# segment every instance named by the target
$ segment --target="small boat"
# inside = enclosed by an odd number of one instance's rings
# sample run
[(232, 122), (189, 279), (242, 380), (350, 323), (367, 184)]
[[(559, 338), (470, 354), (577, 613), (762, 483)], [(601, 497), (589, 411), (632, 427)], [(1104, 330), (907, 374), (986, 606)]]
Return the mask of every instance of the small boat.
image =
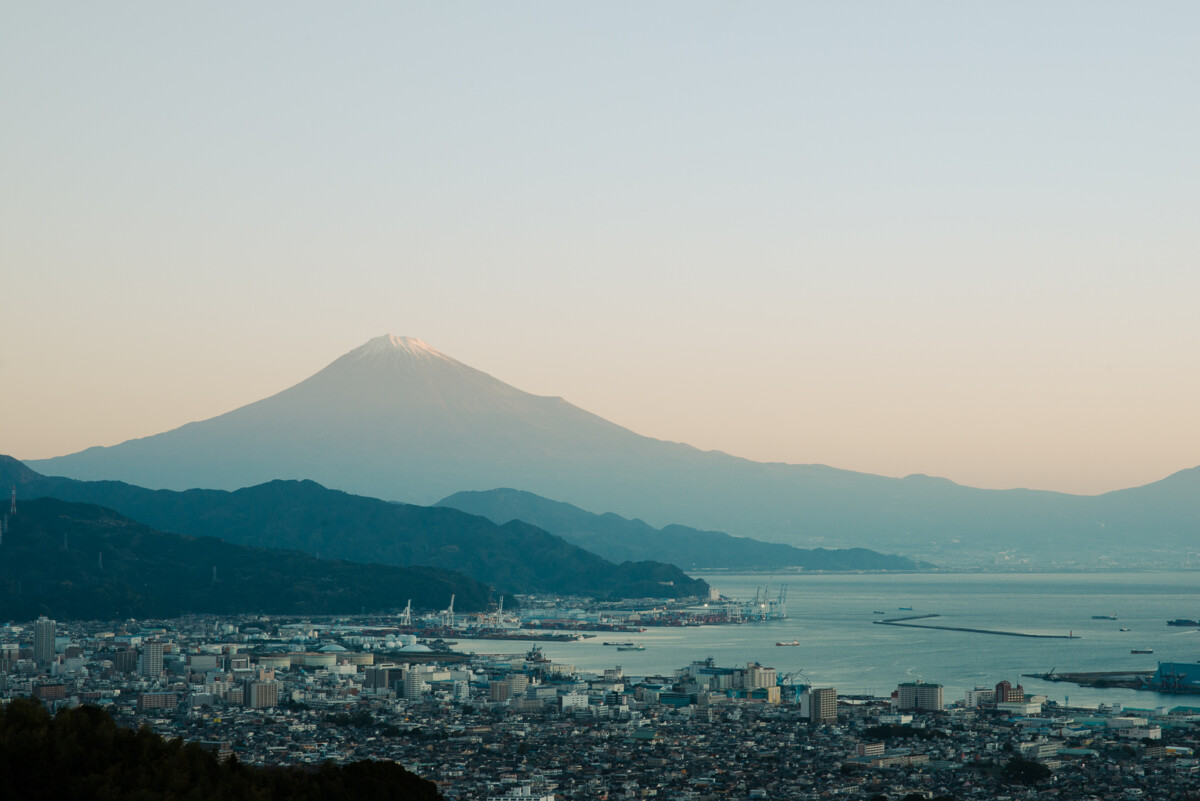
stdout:
[(1094, 620), (1116, 620), (1118, 619), (1117, 615), (1114, 613), (1107, 615), (1096, 615), (1090, 616)]
[(800, 644), (798, 640), (789, 641), (785, 642), (781, 641), (774, 644), (777, 646), (799, 646)]
[(1154, 653), (1153, 649), (1131, 649), (1130, 654), (1152, 654)]
[(618, 646), (618, 651), (644, 651), (646, 647), (644, 644), (635, 644), (631, 643)]
[(1131, 630), (1130, 629), (1126, 627), (1121, 627), (1120, 626), (1119, 631), (1123, 632), (1127, 632)]

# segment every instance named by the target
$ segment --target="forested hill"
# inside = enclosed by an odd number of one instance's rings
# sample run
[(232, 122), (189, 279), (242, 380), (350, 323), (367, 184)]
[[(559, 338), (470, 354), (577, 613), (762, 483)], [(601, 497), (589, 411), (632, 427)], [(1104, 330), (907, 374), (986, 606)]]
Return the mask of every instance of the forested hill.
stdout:
[(708, 586), (671, 564), (652, 561), (614, 563), (522, 521), (498, 526), (485, 518), (452, 509), (399, 504), (332, 490), (311, 481), (273, 481), (231, 492), (220, 490), (150, 490), (117, 481), (84, 481), (40, 475), (13, 458), (0, 456), (0, 486), (15, 485), (21, 498), (46, 496), (66, 500), (99, 504), (162, 531), (195, 536), (211, 536), (242, 545), (302, 551), (320, 557), (400, 566), (423, 565), (457, 571), (492, 586), (500, 593), (563, 593), (613, 597), (687, 597), (707, 594)]
[(132, 617), (172, 617), (187, 613), (341, 614), (402, 608), (410, 598), (416, 608), (445, 609), (453, 593), (457, 610), (485, 610), (493, 594), (487, 585), (453, 572), (435, 568), (384, 566), (320, 559), (298, 552), (238, 546), (212, 537), (190, 537), (160, 532), (99, 506), (44, 498), (21, 503), (17, 514), (9, 516), (0, 551), (0, 619), (32, 619), (41, 614), (62, 619), (118, 619)]

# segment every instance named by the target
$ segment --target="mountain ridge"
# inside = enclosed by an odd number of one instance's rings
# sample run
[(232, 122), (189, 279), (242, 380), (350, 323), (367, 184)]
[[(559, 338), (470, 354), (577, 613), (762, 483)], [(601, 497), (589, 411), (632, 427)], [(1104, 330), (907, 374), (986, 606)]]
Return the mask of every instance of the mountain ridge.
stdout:
[(299, 551), (319, 557), (398, 566), (423, 566), (454, 570), (495, 587), (498, 592), (588, 594), (623, 597), (687, 597), (707, 594), (707, 584), (689, 577), (675, 566), (649, 561), (613, 563), (534, 526), (519, 521), (498, 526), (487, 519), (453, 509), (398, 504), (329, 489), (312, 480), (276, 480), (230, 492), (221, 490), (151, 490), (116, 481), (90, 482), (41, 475), (11, 457), (0, 457), (0, 482), (11, 483), (32, 496), (44, 495), (68, 501), (99, 504), (161, 531), (190, 536), (214, 536), (234, 544)]
[(716, 569), (746, 570), (792, 568), (821, 571), (851, 571), (876, 570), (911, 571), (933, 566), (902, 557), (887, 555), (864, 549), (799, 549), (782, 543), (768, 543), (714, 531), (701, 531), (687, 526), (669, 525), (658, 530), (639, 519), (631, 520), (612, 513), (596, 514), (564, 502), (554, 501), (523, 490), (502, 488), (489, 491), (464, 491), (448, 497), (436, 504), (483, 516), (498, 524), (517, 519), (551, 532), (577, 545), (614, 561), (648, 559), (679, 565), (687, 569), (707, 570)]
[[(589, 509), (603, 509), (660, 527), (675, 524), (812, 548), (868, 547), (942, 564), (1022, 564), (1035, 559), (1048, 564), (1165, 564), (1181, 553), (1195, 557), (1194, 541), (1200, 530), (1200, 477), (1194, 474), (1099, 496), (1082, 496), (1025, 489), (981, 490), (930, 477), (893, 478), (817, 465), (762, 463), (640, 435), (557, 398), (531, 395), (451, 358), (420, 358), (377, 337), (290, 388), (227, 413), (146, 438), (28, 464), (38, 470), (83, 479), (118, 479), (150, 487), (236, 489), (276, 479), (312, 479), (330, 488), (396, 501), (429, 505), (460, 491), (513, 487)], [(362, 359), (364, 348), (381, 356)]]

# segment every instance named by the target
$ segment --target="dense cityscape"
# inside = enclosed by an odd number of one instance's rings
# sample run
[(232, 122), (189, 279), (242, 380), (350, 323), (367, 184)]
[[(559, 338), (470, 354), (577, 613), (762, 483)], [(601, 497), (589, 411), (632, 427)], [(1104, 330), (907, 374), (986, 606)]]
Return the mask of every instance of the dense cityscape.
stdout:
[(701, 658), (666, 675), (627, 676), (618, 665), (595, 673), (548, 661), (536, 644), (525, 653), (477, 656), (404, 634), (394, 618), (205, 617), (111, 623), (58, 622), (44, 618), (0, 630), (0, 691), (5, 701), (30, 695), (53, 709), (89, 704), (103, 707), (121, 724), (200, 744), (222, 757), (260, 765), (393, 761), (435, 783), (446, 799), (827, 798), (1186, 798), (1197, 786), (1200, 707), (1067, 709), (1021, 688), (1018, 677), (996, 677), (996, 683), (951, 700), (937, 683), (899, 682), (890, 697), (839, 696), (834, 687), (814, 687), (762, 664), (722, 665)]

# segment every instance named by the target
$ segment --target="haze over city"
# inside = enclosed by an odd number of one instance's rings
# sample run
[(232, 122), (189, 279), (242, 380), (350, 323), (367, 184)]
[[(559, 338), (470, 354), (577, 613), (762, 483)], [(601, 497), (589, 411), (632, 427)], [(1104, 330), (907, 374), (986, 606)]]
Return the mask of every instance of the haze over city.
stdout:
[(368, 339), (388, 332), (422, 338), (442, 352), (528, 392), (556, 396), (639, 433), (758, 460), (813, 463), (892, 476), (923, 472), (981, 488), (1027, 487), (1090, 494), (1147, 483), (1200, 463), (1200, 327), (1195, 323), (1200, 119), (1190, 98), (1198, 65), (1195, 5), (1090, 3), (980, 5), (758, 3), (374, 5), (335, 9), (314, 4), (205, 5), (204, 11), (140, 3), (7, 6), (0, 25), (0, 92), (7, 112), (0, 136), (0, 261), (3, 265), (0, 452), (33, 460), (146, 436), (225, 412), (292, 386)]

